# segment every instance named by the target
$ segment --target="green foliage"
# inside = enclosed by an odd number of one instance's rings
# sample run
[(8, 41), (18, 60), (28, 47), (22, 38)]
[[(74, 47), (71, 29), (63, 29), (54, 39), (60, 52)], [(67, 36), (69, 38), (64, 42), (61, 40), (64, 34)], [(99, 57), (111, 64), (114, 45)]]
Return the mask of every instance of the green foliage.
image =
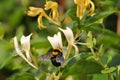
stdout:
[[(41, 29), (38, 28), (37, 17), (29, 17), (27, 14), (28, 9), (29, 5), (38, 6), (43, 6), (46, 0), (30, 0), (32, 1), (26, 0), (1, 0), (0, 3), (0, 80), (46, 80), (46, 79), (50, 80), (54, 80), (55, 76), (57, 76), (61, 73), (63, 74), (61, 75), (60, 76), (60, 80), (69, 80), (68, 77), (70, 77), (74, 80), (119, 80), (120, 74), (120, 41), (120, 35), (116, 34), (113, 30), (108, 28), (105, 24), (110, 24), (109, 20), (105, 18), (107, 18), (114, 14), (118, 17), (120, 10), (120, 0), (92, 0), (95, 5), (96, 8), (94, 13), (92, 16), (88, 16), (88, 11), (86, 10), (82, 19), (80, 20), (76, 15), (77, 6), (72, 3), (65, 7), (67, 9), (62, 11), (60, 17), (60, 22), (58, 21), (62, 27), (62, 28), (66, 28), (67, 27), (71, 28), (74, 34), (74, 43), (78, 48), (79, 53), (75, 54), (76, 49), (75, 51), (74, 46), (73, 46), (70, 52), (70, 55), (68, 59), (64, 61), (64, 62), (60, 67), (56, 67), (52, 65), (51, 60), (49, 59), (45, 61), (40, 61), (39, 58), (42, 55), (47, 54), (49, 50), (50, 51), (52, 47), (47, 38), (47, 36), (52, 36), (58, 32), (59, 31), (58, 27), (50, 22), (50, 20), (45, 20), (47, 19), (43, 18), (43, 23), (49, 28)], [(37, 70), (34, 69), (17, 54), (14, 47), (14, 43), (13, 38), (16, 36), (18, 40), (19, 46), (22, 52), (22, 47), (20, 43), (20, 40), (23, 35), (27, 36), (27, 35), (31, 33), (32, 33), (30, 44), (31, 47), (30, 50), (33, 56), (34, 57), (39, 69)], [(63, 45), (68, 45), (66, 38), (65, 38), (62, 33), (62, 39)], [(63, 55), (65, 55), (66, 50), (68, 46), (64, 46), (65, 50), (64, 52), (63, 50)], [(46, 11), (47, 14), (49, 14), (49, 11)], [(117, 30), (117, 26), (111, 26), (113, 25), (109, 26), (116, 27)], [(67, 4), (70, 1), (66, 1)], [(67, 20), (69, 22), (64, 22)], [(53, 0), (56, 1), (60, 1), (58, 0)]]
[[(76, 64), (74, 61), (74, 64), (70, 65), (68, 64), (65, 68), (63, 72), (64, 76), (63, 74), (63, 77), (67, 77), (69, 75), (75, 75), (79, 74), (79, 76), (82, 74), (86, 75), (91, 74), (100, 73), (103, 68), (101, 65), (94, 61), (88, 60), (90, 61), (83, 59), (79, 59), (81, 60), (76, 61)], [(84, 75), (83, 77), (81, 76), (82, 79), (84, 79)]]
[(4, 35), (4, 27), (3, 29), (2, 25), (0, 25), (0, 39), (3, 39)]
[(20, 80), (35, 80), (34, 76), (32, 74), (28, 73), (19, 73), (12, 76), (12, 77), (7, 80), (17, 80), (15, 79)]

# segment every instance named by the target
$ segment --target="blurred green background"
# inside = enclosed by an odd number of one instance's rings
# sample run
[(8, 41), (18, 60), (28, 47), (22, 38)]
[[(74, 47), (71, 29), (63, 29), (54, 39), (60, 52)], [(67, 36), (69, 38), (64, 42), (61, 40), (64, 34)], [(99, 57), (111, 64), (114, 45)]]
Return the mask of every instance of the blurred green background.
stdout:
[[(31, 50), (34, 54), (36, 58), (41, 55), (43, 54), (50, 49), (50, 44), (47, 40), (46, 36), (50, 35), (50, 36), (57, 32), (57, 28), (54, 27), (54, 25), (49, 25), (47, 20), (45, 24), (49, 26), (48, 28), (40, 30), (38, 27), (37, 20), (37, 16), (35, 17), (31, 17), (27, 16), (26, 12), (27, 12), (29, 6), (42, 7), (44, 6), (45, 2), (45, 0), (0, 0), (0, 80), (35, 80), (34, 76), (39, 76), (37, 75), (39, 72), (40, 76), (46, 76), (39, 71), (38, 72), (33, 69), (30, 68), (28, 64), (19, 57), (16, 53), (14, 49), (13, 40), (13, 36), (17, 36), (19, 40), (20, 38), (23, 34), (26, 35), (33, 33), (31, 43)], [(118, 16), (120, 16), (120, 0), (92, 0), (95, 4), (96, 9), (95, 10), (96, 15), (86, 18), (82, 20), (79, 28), (88, 31), (92, 31), (97, 40), (97, 46), (100, 46), (102, 43), (104, 46), (104, 50), (105, 58), (102, 60), (106, 59), (106, 56), (112, 56), (112, 59), (108, 65), (111, 66), (116, 66), (120, 64), (120, 37), (118, 33), (117, 35), (117, 26)], [(75, 6), (73, 2), (73, 0), (69, 1), (70, 0), (55, 0), (53, 1), (57, 1), (63, 10), (64, 15), (66, 11), (71, 8), (71, 10), (68, 15), (70, 15), (71, 19), (72, 19), (72, 23), (68, 23), (64, 25), (72, 25), (71, 28), (75, 31), (74, 25), (75, 27), (77, 22), (75, 15)], [(82, 49), (79, 49), (80, 53), (82, 53), (82, 52), (86, 53), (89, 51), (85, 47), (77, 46)], [(75, 66), (78, 66), (79, 62), (74, 66), (69, 68), (73, 70), (74, 71), (69, 71), (68, 74), (64, 73), (66, 74), (63, 77), (67, 75), (74, 72), (75, 71), (74, 68), (79, 68)], [(96, 79), (96, 75), (95, 74), (92, 80), (98, 80), (98, 78)], [(100, 79), (101, 76), (103, 77), (101, 78), (106, 77), (106, 75), (98, 75)], [(43, 77), (43, 79), (41, 78), (43, 80), (46, 79)], [(102, 80), (108, 80), (106, 79), (101, 79)], [(86, 61), (83, 61), (83, 65), (84, 63)], [(47, 65), (42, 65), (45, 66)], [(87, 80), (89, 79), (84, 79)]]

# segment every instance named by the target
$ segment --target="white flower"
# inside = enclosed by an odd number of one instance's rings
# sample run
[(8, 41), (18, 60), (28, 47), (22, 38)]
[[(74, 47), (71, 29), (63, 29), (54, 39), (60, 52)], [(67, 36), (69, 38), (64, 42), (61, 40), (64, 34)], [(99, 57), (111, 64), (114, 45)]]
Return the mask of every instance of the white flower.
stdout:
[(32, 62), (33, 60), (31, 58), (32, 55), (30, 55), (30, 38), (32, 34), (30, 34), (30, 35), (26, 37), (24, 36), (21, 37), (21, 41), (22, 49), (25, 51), (26, 55), (26, 57), (23, 53), (22, 50), (20, 50), (18, 43), (17, 37), (14, 37), (14, 43), (15, 49), (18, 55), (22, 58), (31, 66), (36, 69), (38, 69)]
[(67, 40), (68, 44), (72, 44), (73, 46), (74, 42), (74, 38), (73, 33), (71, 29), (67, 27), (68, 28), (64, 29), (59, 28), (64, 34)]
[(59, 32), (52, 37), (49, 36), (47, 37), (53, 48), (54, 49), (58, 48), (62, 49), (63, 46), (62, 45), (61, 33)]
[(30, 38), (32, 34), (30, 34), (30, 35), (25, 37), (24, 35), (22, 36), (20, 42), (21, 40), (21, 44), (24, 51), (29, 51), (30, 49)]
[(30, 52), (30, 38), (32, 34), (29, 35), (25, 37), (24, 35), (22, 36), (20, 41), (21, 41), (22, 48), (26, 53), (26, 57), (29, 58), (27, 59), (31, 61)]
[(67, 40), (68, 44), (66, 54), (66, 60), (69, 56), (70, 52), (72, 48), (72, 45), (75, 49), (75, 54), (78, 54), (78, 47), (76, 46), (73, 34), (72, 30), (68, 27), (65, 29), (58, 28), (64, 33), (64, 34)]

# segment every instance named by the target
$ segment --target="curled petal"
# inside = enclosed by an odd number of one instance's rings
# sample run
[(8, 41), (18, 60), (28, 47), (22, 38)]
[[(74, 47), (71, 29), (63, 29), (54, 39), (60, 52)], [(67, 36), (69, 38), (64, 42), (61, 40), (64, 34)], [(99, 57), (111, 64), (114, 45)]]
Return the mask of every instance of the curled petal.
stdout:
[(40, 15), (37, 20), (38, 22), (38, 26), (41, 30), (42, 29), (47, 27), (43, 25), (42, 19), (42, 15)]
[(81, 20), (82, 18), (83, 17), (86, 10), (87, 8), (89, 12), (88, 14), (89, 16), (92, 15), (93, 11), (94, 13), (94, 7), (95, 9), (93, 2), (90, 0), (74, 0), (74, 2), (77, 6), (77, 12), (76, 10), (77, 18), (78, 16)]
[(91, 0), (85, 0), (85, 7), (87, 7), (89, 5), (90, 1)]
[(20, 49), (19, 50), (18, 42), (16, 37), (14, 37), (14, 43), (15, 49), (17, 53), (17, 54), (23, 58), (24, 58), (24, 56)]
[(94, 11), (95, 7), (93, 2), (91, 1), (90, 0), (90, 4), (91, 6), (89, 11), (89, 15), (92, 15)]
[(38, 15), (44, 11), (42, 8), (30, 7), (29, 8), (29, 9), (27, 13), (29, 16), (33, 16), (33, 17)]
[(58, 10), (57, 12), (58, 4), (56, 2), (48, 1), (47, 1), (45, 5), (45, 10), (51, 9), (50, 17), (52, 15), (53, 20), (57, 20), (58, 16)]
[(51, 1), (47, 1), (45, 5), (45, 10), (52, 9), (52, 10), (56, 10), (58, 8), (58, 4), (55, 2)]
[(38, 68), (27, 59), (24, 55), (20, 49), (18, 45), (18, 42), (16, 37), (14, 37), (14, 43), (15, 49), (18, 55), (28, 63), (29, 65), (38, 70)]
[(58, 16), (58, 12), (57, 11), (53, 11), (52, 16), (53, 20), (57, 20)]
[(84, 4), (84, 0), (74, 0), (74, 3), (78, 5)]
[(75, 54), (77, 55), (79, 51), (78, 47), (76, 47), (78, 46), (74, 44), (73, 46), (75, 49)]
[(77, 17), (79, 17), (81, 20), (84, 15), (86, 8), (85, 10), (84, 6), (80, 5), (78, 6), (77, 7), (77, 13), (76, 11)]
[(73, 44), (74, 43), (74, 39), (72, 30), (71, 29), (67, 27), (66, 30), (59, 28), (64, 34), (69, 44)]
[(59, 31), (58, 34), (56, 34), (52, 37), (49, 36), (47, 37), (53, 48), (53, 49), (60, 48), (62, 49), (62, 44), (61, 33)]

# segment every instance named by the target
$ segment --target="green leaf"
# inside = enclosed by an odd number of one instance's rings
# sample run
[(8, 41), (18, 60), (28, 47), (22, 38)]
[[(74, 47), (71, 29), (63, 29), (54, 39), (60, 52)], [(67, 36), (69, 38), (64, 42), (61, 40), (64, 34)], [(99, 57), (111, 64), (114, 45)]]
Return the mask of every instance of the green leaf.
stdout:
[(104, 74), (110, 73), (116, 70), (116, 67), (111, 67), (109, 68), (105, 68), (104, 70), (100, 71)]
[(2, 40), (0, 42), (0, 69), (1, 69), (6, 66), (6, 65), (11, 63), (12, 57), (10, 54), (10, 52), (8, 48), (8, 47), (12, 46), (8, 44), (10, 43), (6, 42), (8, 41)]
[(104, 18), (115, 12), (116, 11), (111, 10), (113, 11), (104, 11), (96, 14), (86, 20), (85, 25), (87, 27), (102, 19), (103, 18)]
[(18, 26), (19, 23), (20, 25), (20, 21), (21, 21), (23, 16), (23, 12), (22, 8), (18, 8), (18, 9), (14, 11), (12, 15), (10, 15), (9, 19), (9, 23), (11, 27), (16, 28), (14, 27)]
[(79, 19), (76, 15), (76, 7), (72, 7), (74, 8), (71, 8), (69, 14), (73, 21), (79, 21)]
[(9, 80), (35, 80), (34, 75), (29, 73), (19, 73), (15, 74), (11, 77), (10, 76)]
[(102, 57), (103, 53), (103, 44), (101, 44), (99, 49), (98, 52), (100, 57)]
[(65, 19), (68, 15), (69, 14), (71, 9), (68, 9), (63, 18), (61, 21), (61, 23), (63, 23)]
[(118, 45), (120, 40), (120, 36), (113, 32), (107, 29), (100, 28), (102, 27), (100, 25), (96, 23), (97, 24), (94, 24), (90, 26), (87, 28), (85, 29), (92, 31), (93, 33), (97, 33), (99, 36), (97, 39), (96, 37), (97, 43), (101, 44), (105, 44), (104, 47), (105, 47), (108, 46), (106, 47), (116, 48), (114, 49), (118, 48), (119, 50), (119, 45)]
[[(66, 65), (66, 67), (63, 69), (63, 73), (64, 74), (63, 77), (66, 77), (68, 75), (84, 74), (84, 75), (87, 75), (87, 74), (95, 74), (95, 73), (100, 73), (102, 69), (104, 68), (99, 64), (97, 62), (94, 61), (91, 61), (91, 60), (88, 61), (88, 60), (85, 60), (85, 59), (80, 59), (78, 60), (74, 58), (74, 59), (72, 59), (72, 62), (71, 65), (70, 64), (68, 66)], [(66, 72), (68, 72), (66, 73)], [(70, 63), (70, 62), (69, 63)]]
[(93, 78), (92, 80), (108, 80), (108, 75), (106, 74), (95, 74), (94, 73)]
[(4, 33), (4, 27), (3, 29), (2, 25), (0, 25), (0, 39), (3, 39), (5, 31)]
[(96, 38), (93, 38), (93, 44), (96, 45)]
[(108, 56), (107, 63), (107, 64), (112, 60), (112, 56)]

